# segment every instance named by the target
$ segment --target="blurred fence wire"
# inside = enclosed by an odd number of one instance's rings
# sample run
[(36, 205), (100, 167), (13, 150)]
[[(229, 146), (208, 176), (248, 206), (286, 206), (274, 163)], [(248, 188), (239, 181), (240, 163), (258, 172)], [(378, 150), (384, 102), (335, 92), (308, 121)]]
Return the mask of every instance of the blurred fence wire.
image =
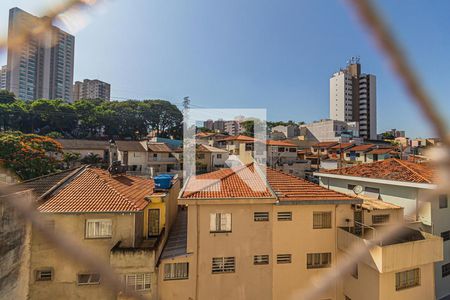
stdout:
[[(450, 143), (446, 123), (437, 108), (408, 61), (406, 54), (371, 0), (345, 0), (345, 2), (366, 29), (369, 37), (377, 44), (380, 50), (410, 95), (413, 102), (417, 106), (428, 121), (444, 145), (443, 150), (435, 154), (433, 163), (439, 168), (438, 188), (421, 200), (422, 203), (428, 201), (436, 201), (438, 194), (450, 192), (445, 183), (450, 177), (448, 171), (450, 167), (449, 155), (450, 151)], [(48, 230), (33, 207), (28, 194), (16, 192), (10, 188), (3, 187), (0, 191), (0, 200), (8, 202), (28, 221), (45, 236), (55, 246), (63, 250), (65, 254), (80, 263), (96, 269), (101, 273), (105, 283), (112, 289), (126, 291), (123, 281), (115, 274), (110, 265), (99, 261), (93, 254), (88, 252), (81, 244), (60, 232)], [(48, 9), (45, 14), (48, 18), (40, 19), (35, 26), (26, 28), (12, 40), (5, 37), (0, 37), (0, 52), (8, 49), (18, 49), (31, 39), (39, 36), (50, 30), (53, 22), (69, 12), (73, 11), (82, 12), (91, 8), (100, 1), (94, 0), (67, 0)], [(293, 298), (302, 300), (317, 299), (325, 291), (333, 286), (339, 278), (348, 274), (355, 263), (359, 262), (367, 250), (365, 246), (355, 244), (351, 247), (352, 255), (347, 259), (338, 261), (334, 268), (319, 277), (310, 278), (310, 288), (297, 291)], [(401, 224), (394, 224), (370, 241), (368, 246), (373, 247), (382, 241), (396, 236), (402, 228)], [(64, 22), (77, 23), (77, 14), (70, 14), (64, 17)], [(140, 295), (133, 292), (128, 296), (141, 299)]]

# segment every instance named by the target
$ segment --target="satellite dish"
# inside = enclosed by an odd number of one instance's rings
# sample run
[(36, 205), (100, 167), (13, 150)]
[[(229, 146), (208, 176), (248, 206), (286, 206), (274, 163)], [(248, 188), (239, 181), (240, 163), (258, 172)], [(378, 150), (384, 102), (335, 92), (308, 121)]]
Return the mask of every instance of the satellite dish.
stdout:
[(360, 185), (356, 185), (353, 189), (354, 193), (357, 195), (361, 194), (363, 191), (363, 187)]

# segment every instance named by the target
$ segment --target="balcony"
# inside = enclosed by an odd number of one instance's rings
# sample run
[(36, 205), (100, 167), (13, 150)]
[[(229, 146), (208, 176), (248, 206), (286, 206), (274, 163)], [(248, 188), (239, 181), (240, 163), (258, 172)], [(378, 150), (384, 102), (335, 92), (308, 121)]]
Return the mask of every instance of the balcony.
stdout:
[(352, 247), (365, 247), (365, 252), (361, 262), (363, 262), (381, 273), (398, 271), (403, 269), (412, 268), (416, 266), (436, 262), (443, 259), (443, 242), (441, 238), (436, 236), (407, 227), (403, 227), (397, 235), (393, 238), (382, 241), (370, 248), (371, 243), (370, 239), (375, 238), (382, 232), (382, 227), (370, 227), (360, 223), (357, 227), (341, 227), (337, 229), (337, 243), (339, 249), (352, 256)]

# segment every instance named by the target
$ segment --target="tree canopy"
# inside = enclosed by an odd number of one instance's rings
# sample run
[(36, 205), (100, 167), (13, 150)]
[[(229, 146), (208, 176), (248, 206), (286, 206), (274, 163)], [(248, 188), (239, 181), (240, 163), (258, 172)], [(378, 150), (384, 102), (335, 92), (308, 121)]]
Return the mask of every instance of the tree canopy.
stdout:
[(24, 134), (17, 132), (0, 132), (0, 164), (1, 166), (14, 172), (23, 180), (25, 180), (55, 172), (57, 170), (60, 163), (59, 157), (62, 153), (62, 146), (57, 142), (51, 138), (34, 134)]
[(44, 135), (61, 136), (67, 138), (93, 138), (106, 137), (140, 139), (146, 137), (150, 132), (154, 132), (161, 137), (168, 137), (181, 138), (182, 132), (182, 114), (176, 105), (164, 100), (146, 100), (142, 101), (132, 100), (125, 101), (81, 100), (70, 103), (59, 100), (40, 99), (32, 101), (24, 101), (15, 99), (14, 94), (4, 91), (0, 91), (0, 131), (19, 130), (25, 133), (33, 133)]

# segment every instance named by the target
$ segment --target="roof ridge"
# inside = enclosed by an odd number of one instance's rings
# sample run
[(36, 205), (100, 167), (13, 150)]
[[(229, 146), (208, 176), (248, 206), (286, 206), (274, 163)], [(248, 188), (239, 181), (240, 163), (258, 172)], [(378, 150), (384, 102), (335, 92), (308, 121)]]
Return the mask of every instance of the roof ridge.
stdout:
[(104, 179), (99, 175), (92, 170), (95, 168), (90, 168), (92, 169), (86, 169), (92, 171), (93, 174), (100, 180), (111, 190), (128, 202), (135, 208), (138, 209), (140, 208), (132, 201), (127, 197), (113, 187)]
[(410, 171), (418, 176), (424, 180), (429, 183), (433, 183), (432, 182), (423, 176), (419, 173), (414, 170), (409, 166), (405, 164), (400, 160), (396, 158), (393, 158), (393, 160), (405, 167)]
[[(206, 189), (217, 183), (217, 181), (215, 180), (221, 181), (231, 176), (244, 169), (246, 169), (250, 167), (254, 163), (250, 163), (245, 165), (240, 166), (235, 170), (231, 169), (233, 168), (225, 169), (225, 168), (214, 172), (217, 172), (221, 170), (229, 170), (233, 171), (228, 174), (226, 174), (222, 177), (215, 179), (207, 179), (212, 181), (214, 181), (209, 184), (201, 188), (201, 190), (192, 191), (192, 192), (185, 194), (187, 195), (182, 196), (182, 198), (189, 197)], [(189, 177), (188, 181), (187, 181), (185, 186), (187, 187), (189, 180), (190, 182), (192, 177)]]

